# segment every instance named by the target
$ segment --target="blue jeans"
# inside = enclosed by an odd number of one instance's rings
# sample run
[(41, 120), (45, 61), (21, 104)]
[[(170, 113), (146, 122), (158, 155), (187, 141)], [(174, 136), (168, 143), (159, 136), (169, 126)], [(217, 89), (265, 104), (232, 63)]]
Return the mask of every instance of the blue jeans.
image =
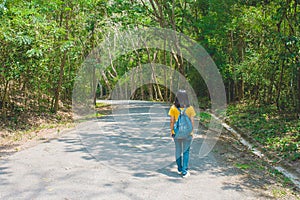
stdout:
[(190, 147), (192, 142), (192, 136), (191, 136), (186, 139), (174, 139), (175, 145), (175, 153), (176, 161), (179, 173), (181, 171), (184, 176), (186, 174), (188, 170), (189, 158)]

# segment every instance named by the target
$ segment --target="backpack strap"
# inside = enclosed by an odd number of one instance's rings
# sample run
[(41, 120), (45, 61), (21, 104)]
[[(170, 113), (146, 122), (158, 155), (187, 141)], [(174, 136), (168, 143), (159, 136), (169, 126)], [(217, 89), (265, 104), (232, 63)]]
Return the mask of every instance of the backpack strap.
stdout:
[(186, 113), (185, 112), (187, 108), (185, 107), (182, 111), (180, 108), (176, 107), (180, 114)]

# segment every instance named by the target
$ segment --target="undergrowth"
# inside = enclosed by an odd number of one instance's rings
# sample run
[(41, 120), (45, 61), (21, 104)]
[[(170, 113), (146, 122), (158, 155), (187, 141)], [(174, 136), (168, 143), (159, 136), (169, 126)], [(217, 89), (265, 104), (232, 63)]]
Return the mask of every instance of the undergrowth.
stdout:
[(227, 119), (230, 124), (244, 131), (252, 138), (263, 146), (263, 151), (268, 152), (275, 153), (279, 158), (291, 161), (300, 161), (300, 120), (296, 118), (294, 114), (290, 113), (279, 113), (275, 106), (256, 106), (244, 104), (239, 104), (235, 105), (229, 105), (227, 111)]

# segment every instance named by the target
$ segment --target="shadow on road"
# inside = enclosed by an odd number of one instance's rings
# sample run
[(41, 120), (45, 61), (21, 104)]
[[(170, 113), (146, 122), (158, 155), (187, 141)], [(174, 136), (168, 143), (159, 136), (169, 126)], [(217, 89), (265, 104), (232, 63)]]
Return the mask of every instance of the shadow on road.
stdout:
[[(174, 151), (174, 144), (169, 135), (169, 117), (167, 116), (168, 106), (148, 104), (141, 104), (137, 105), (129, 105), (127, 109), (120, 107), (118, 111), (110, 115), (81, 123), (76, 130), (58, 139), (51, 140), (26, 151), (15, 154), (13, 159), (6, 161), (1, 161), (0, 174), (0, 198), (5, 199), (23, 198), (28, 199), (37, 199), (41, 196), (54, 199), (59, 196), (60, 198), (75, 197), (79, 199), (89, 199), (103, 197), (110, 199), (143, 199), (143, 194), (151, 195), (156, 192), (158, 198), (160, 192), (167, 190), (174, 197), (181, 188), (185, 188), (192, 198), (204, 194), (224, 193), (224, 199), (232, 199), (230, 195), (234, 197), (240, 197), (251, 192), (251, 199), (274, 199), (270, 196), (260, 191), (268, 185), (275, 184), (271, 179), (260, 174), (250, 174), (229, 163), (220, 160), (219, 145), (232, 145), (228, 143), (220, 143), (205, 157), (199, 156), (199, 150), (203, 144), (203, 137), (197, 134), (191, 146), (190, 167), (191, 176), (186, 179), (177, 174)], [(244, 159), (239, 156), (233, 159)], [(202, 130), (197, 131), (202, 134)]]
[[(154, 104), (149, 105), (141, 104), (129, 105), (116, 108), (112, 115), (106, 116), (93, 121), (87, 122), (78, 128), (78, 133), (82, 143), (91, 156), (104, 165), (118, 171), (133, 173), (133, 176), (140, 178), (147, 178), (156, 176), (153, 172), (165, 175), (170, 182), (177, 183), (182, 182), (182, 178), (177, 174), (174, 153), (174, 145), (172, 140), (169, 136), (169, 118), (167, 114), (169, 107), (164, 105), (159, 105), (159, 109), (150, 107)], [(272, 184), (267, 180), (261, 181), (261, 179), (255, 180), (240, 170), (233, 166), (225, 165), (217, 160), (214, 155), (214, 150), (205, 157), (200, 156), (199, 152), (204, 140), (203, 137), (195, 137), (191, 148), (190, 169), (192, 176), (201, 178), (202, 174), (207, 174), (213, 179), (219, 177), (223, 177), (224, 184), (221, 186), (223, 190), (243, 191), (244, 188), (251, 189), (260, 189), (265, 184)], [(199, 128), (198, 133), (203, 132)]]

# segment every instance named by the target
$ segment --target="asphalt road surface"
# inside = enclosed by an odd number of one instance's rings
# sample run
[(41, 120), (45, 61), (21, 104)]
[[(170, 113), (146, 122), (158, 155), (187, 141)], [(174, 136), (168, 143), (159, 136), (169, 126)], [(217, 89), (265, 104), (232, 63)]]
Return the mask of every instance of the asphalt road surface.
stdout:
[(203, 141), (201, 129), (196, 130), (196, 135), (191, 148), (190, 169), (191, 177), (183, 178), (177, 174), (175, 162), (173, 141), (169, 136), (169, 129), (168, 106), (161, 104), (138, 102), (123, 103), (118, 102), (111, 115), (87, 121), (79, 124), (77, 128), (64, 133), (61, 137), (48, 141), (6, 157), (0, 161), (0, 199), (111, 199), (170, 199), (174, 200), (181, 199), (220, 199), (225, 200), (268, 199), (260, 193), (240, 184), (241, 175), (237, 173), (229, 173), (225, 166), (221, 165), (211, 152), (203, 159), (198, 153)]

